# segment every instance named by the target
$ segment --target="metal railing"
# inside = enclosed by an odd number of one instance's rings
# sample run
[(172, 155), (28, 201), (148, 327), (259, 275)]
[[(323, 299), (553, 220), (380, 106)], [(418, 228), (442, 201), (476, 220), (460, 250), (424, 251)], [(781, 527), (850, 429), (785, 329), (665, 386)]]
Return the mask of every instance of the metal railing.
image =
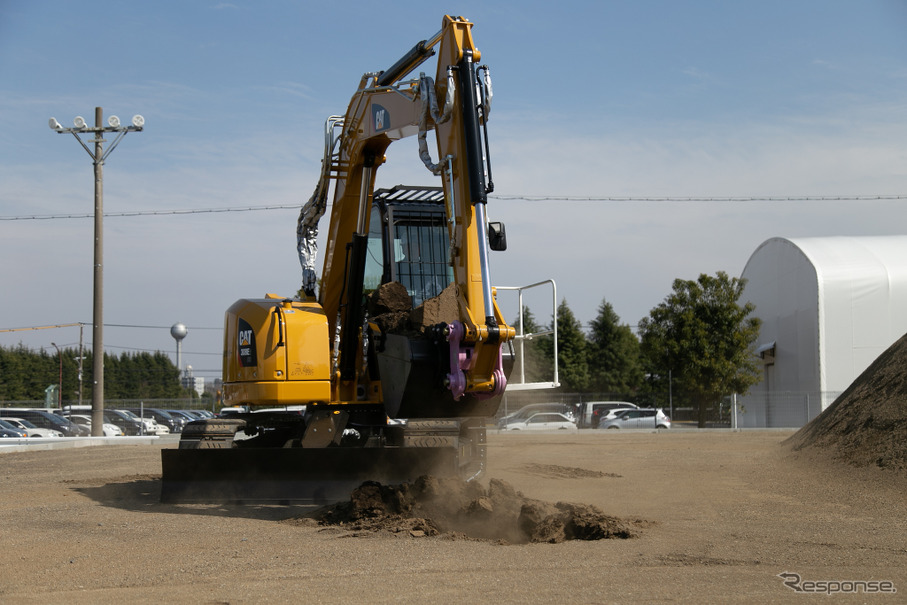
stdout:
[[(519, 363), (520, 372), (518, 377), (511, 376), (507, 385), (507, 391), (515, 391), (558, 388), (560, 386), (558, 371), (557, 310), (557, 293), (556, 284), (553, 279), (551, 279), (524, 286), (495, 286), (496, 291), (517, 291), (519, 304), (518, 329), (515, 341), (519, 351), (519, 360), (526, 360), (524, 343), (538, 337), (551, 335), (553, 339), (553, 379), (549, 382), (526, 382), (525, 375), (525, 363)], [(524, 333), (524, 319), (523, 315), (524, 305), (523, 295), (524, 291), (550, 284), (552, 291), (552, 329), (544, 330), (532, 333)]]

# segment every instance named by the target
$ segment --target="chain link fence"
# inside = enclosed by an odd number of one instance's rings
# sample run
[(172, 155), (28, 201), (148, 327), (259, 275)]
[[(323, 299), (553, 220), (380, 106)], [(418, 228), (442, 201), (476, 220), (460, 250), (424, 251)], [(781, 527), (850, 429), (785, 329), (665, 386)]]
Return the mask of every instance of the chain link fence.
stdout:
[[(168, 409), (185, 409), (190, 410), (201, 409), (215, 411), (212, 407), (211, 399), (205, 400), (182, 398), (174, 399), (106, 399), (104, 403), (104, 409), (126, 409), (143, 407), (147, 408)], [(0, 402), (0, 407), (9, 408), (26, 408), (59, 409), (55, 404), (49, 408), (44, 400), (16, 400)], [(62, 402), (63, 409), (80, 404), (78, 400), (64, 400)], [(91, 406), (91, 400), (83, 400), (82, 406)]]
[[(705, 419), (706, 428), (800, 428), (817, 416), (840, 395), (840, 391), (816, 391), (812, 392), (780, 392), (758, 393), (745, 396), (727, 396), (706, 408)], [(577, 417), (581, 417), (586, 403), (596, 401), (626, 401), (642, 407), (661, 407), (676, 425), (697, 426), (699, 418), (699, 409), (681, 397), (649, 394), (605, 393), (564, 393), (544, 390), (509, 392), (505, 393), (496, 418), (500, 418), (514, 412), (527, 405), (543, 403), (557, 403), (564, 404), (573, 409)]]
[[(780, 392), (756, 393), (744, 396), (728, 396), (706, 409), (706, 426), (717, 428), (800, 428), (817, 416), (839, 396), (840, 391)], [(498, 420), (530, 404), (551, 403), (563, 404), (572, 410), (577, 418), (582, 418), (586, 403), (601, 401), (623, 401), (633, 403), (641, 407), (661, 407), (678, 427), (685, 425), (696, 426), (698, 422), (698, 409), (678, 397), (616, 393), (567, 393), (544, 389), (537, 390), (506, 392), (494, 420)], [(180, 399), (105, 400), (105, 409), (124, 409), (141, 407), (164, 409), (204, 409), (218, 412), (217, 406), (212, 406), (211, 400), (179, 398)], [(2, 401), (0, 407), (46, 408), (44, 400)], [(63, 400), (63, 406), (77, 405), (78, 401)]]
[(841, 391), (784, 392), (772, 391), (736, 397), (736, 420), (738, 428), (800, 428), (817, 416), (832, 403), (840, 395)]

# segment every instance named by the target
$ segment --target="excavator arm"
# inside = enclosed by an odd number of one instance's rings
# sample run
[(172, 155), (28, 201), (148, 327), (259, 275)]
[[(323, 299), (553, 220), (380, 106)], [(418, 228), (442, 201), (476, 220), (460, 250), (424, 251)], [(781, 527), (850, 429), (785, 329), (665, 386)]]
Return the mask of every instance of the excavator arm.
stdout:
[[(501, 345), (514, 337), (515, 331), (507, 325), (494, 299), (488, 259), (488, 225), (486, 209), (490, 169), (482, 136), (489, 105), (479, 95), (491, 85), (483, 86), (476, 73), (481, 55), (472, 38), (472, 23), (462, 18), (445, 16), (439, 33), (418, 45), (387, 71), (364, 75), (344, 117), (335, 178), (335, 191), (323, 266), (320, 299), (332, 333), (340, 336), (333, 352), (338, 360), (335, 396), (338, 400), (354, 400), (358, 385), (357, 372), (362, 366), (362, 274), (376, 171), (384, 162), (386, 148), (397, 139), (417, 135), (423, 140), (430, 129), (435, 131), (439, 164), (432, 166), (441, 176), (447, 215), (450, 246), (449, 255), (457, 295), (458, 317), (450, 319), (447, 334), (452, 356), (468, 358), (459, 367), (452, 367), (447, 380), (455, 400), (466, 394), (489, 396), (501, 394), (507, 381), (501, 365)], [(404, 81), (403, 77), (432, 54), (438, 55), (435, 77)], [(441, 109), (437, 108), (438, 99), (443, 100)]]

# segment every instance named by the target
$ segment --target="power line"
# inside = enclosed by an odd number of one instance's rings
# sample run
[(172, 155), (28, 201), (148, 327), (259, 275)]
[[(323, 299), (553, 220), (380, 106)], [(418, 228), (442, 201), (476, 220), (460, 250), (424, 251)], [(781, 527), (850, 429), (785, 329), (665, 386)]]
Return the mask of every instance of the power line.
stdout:
[[(134, 351), (170, 354), (159, 349), (152, 349), (132, 347), (112, 345), (105, 345), (109, 348), (113, 348), (128, 351)], [(188, 352), (184, 351), (183, 355), (215, 356), (220, 357), (224, 356), (222, 352), (215, 353), (207, 352)]]
[[(71, 323), (40, 326), (31, 326), (25, 327), (0, 329), (0, 332), (10, 332), (27, 331), (80, 326), (92, 326), (92, 322), (79, 322), (75, 323)], [(133, 325), (135, 324), (115, 324), (105, 323), (105, 327), (131, 328), (144, 329), (164, 329), (169, 330), (171, 326)], [(222, 330), (222, 327), (191, 327), (192, 330)]]
[[(116, 324), (104, 323), (105, 327), (135, 328), (146, 329), (165, 329), (169, 330), (172, 326), (160, 326), (144, 325), (122, 324)], [(189, 328), (193, 330), (222, 330), (222, 327), (198, 327), (190, 326)]]
[[(746, 202), (806, 202), (837, 201), (894, 201), (907, 199), (907, 194), (885, 195), (817, 195), (795, 196), (604, 196), (512, 195), (490, 194), (489, 198), (504, 201), (520, 200), (533, 202), (538, 201), (587, 202), (664, 202), (668, 203), (711, 202), (741, 203)], [(287, 205), (273, 205), (163, 210), (130, 211), (103, 213), (104, 217), (168, 216), (179, 215), (284, 210), (299, 210), (301, 203)], [(0, 221), (74, 219), (93, 218), (93, 214), (47, 214), (45, 215), (26, 215), (0, 216)]]
[[(266, 211), (273, 210), (300, 209), (301, 204), (293, 205), (279, 205), (236, 207), (188, 209), (162, 210), (131, 211), (104, 213), (104, 218), (111, 217), (158, 216), (237, 212)], [(93, 218), (93, 214), (49, 214), (42, 215), (0, 216), (0, 221), (31, 220), (74, 219)]]
[(828, 201), (867, 201), (900, 200), (907, 199), (907, 195), (858, 195), (812, 196), (719, 196), (715, 197), (705, 196), (656, 196), (646, 197), (624, 196), (593, 197), (573, 196), (535, 196), (513, 195), (488, 195), (496, 199), (509, 201), (516, 200), (535, 201), (602, 202), (670, 202), (674, 203), (693, 202), (776, 202), (780, 201), (797, 202)]
[(49, 329), (70, 327), (86, 325), (92, 325), (90, 324), (85, 324), (80, 322), (78, 323), (73, 323), (39, 326), (26, 327), (18, 328), (14, 328), (0, 329), (0, 332), (10, 332), (29, 331)]

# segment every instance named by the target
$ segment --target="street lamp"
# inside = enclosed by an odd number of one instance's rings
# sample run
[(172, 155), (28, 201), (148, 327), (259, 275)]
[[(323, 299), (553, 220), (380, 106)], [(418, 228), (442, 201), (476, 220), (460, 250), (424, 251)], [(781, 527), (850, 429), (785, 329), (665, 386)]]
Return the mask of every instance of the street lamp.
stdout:
[[(65, 128), (53, 117), (49, 119), (49, 127), (57, 133), (71, 133), (93, 159), (95, 180), (94, 195), (94, 279), (93, 302), (93, 374), (92, 407), (92, 436), (103, 436), (104, 384), (103, 343), (103, 165), (106, 159), (128, 132), (143, 130), (144, 118), (140, 115), (133, 116), (131, 126), (122, 126), (118, 117), (111, 115), (107, 126), (102, 126), (103, 116), (103, 108), (95, 107), (95, 127), (89, 127), (82, 116), (75, 117), (73, 128)], [(105, 152), (103, 148), (103, 133), (117, 133), (114, 140)], [(93, 152), (80, 137), (81, 133), (95, 136), (87, 142), (95, 144)]]
[(57, 351), (58, 356), (59, 360), (59, 371), (58, 396), (58, 407), (62, 412), (62, 380), (63, 376), (62, 367), (62, 355), (60, 349), (56, 344), (52, 342), (51, 344)]

